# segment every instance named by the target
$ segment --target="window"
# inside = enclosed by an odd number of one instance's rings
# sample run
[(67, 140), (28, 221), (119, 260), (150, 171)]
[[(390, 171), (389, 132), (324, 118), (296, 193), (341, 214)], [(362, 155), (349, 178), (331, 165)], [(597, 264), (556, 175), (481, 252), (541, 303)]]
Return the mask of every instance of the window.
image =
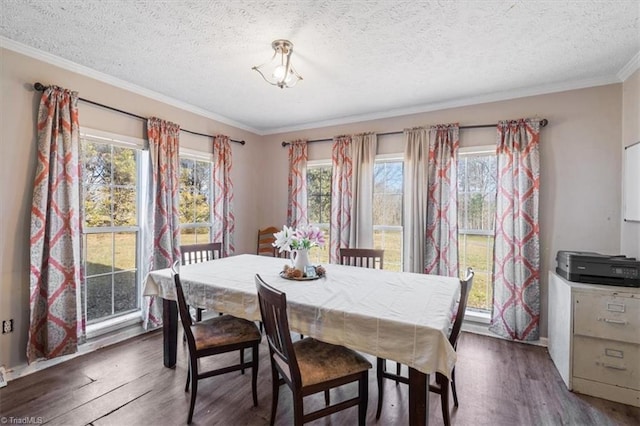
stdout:
[(89, 135), (82, 132), (81, 137), (82, 155), (81, 159), (82, 167), (83, 214), (84, 221), (82, 262), (84, 270), (84, 280), (82, 288), (82, 302), (87, 324), (92, 324), (139, 310), (140, 306), (139, 248), (140, 238), (138, 193), (140, 193), (140, 149), (135, 145), (122, 140)]
[(379, 156), (374, 167), (373, 217), (374, 233), (374, 248), (385, 250), (384, 261), (384, 269), (402, 271), (403, 267), (402, 253), (403, 247), (403, 160), (396, 158), (387, 158)]
[(494, 228), (496, 205), (497, 165), (494, 146), (483, 149), (476, 148), (472, 151), (463, 152), (462, 148), (458, 161), (458, 200), (459, 256), (461, 272), (472, 266), (475, 272), (474, 283), (468, 302), (468, 309), (487, 313), (491, 311), (493, 296), (492, 292)]
[(190, 155), (180, 155), (180, 203), (181, 245), (212, 242), (212, 211), (211, 206), (212, 196), (211, 192), (212, 184), (212, 162), (205, 159)]
[(331, 205), (331, 190), (332, 168), (331, 164), (326, 162), (309, 162), (307, 170), (307, 188), (308, 218), (310, 225), (319, 227), (324, 233), (326, 242), (324, 248), (315, 247), (310, 250), (310, 259), (313, 263), (320, 264), (325, 264), (329, 263), (329, 239), (330, 227)]

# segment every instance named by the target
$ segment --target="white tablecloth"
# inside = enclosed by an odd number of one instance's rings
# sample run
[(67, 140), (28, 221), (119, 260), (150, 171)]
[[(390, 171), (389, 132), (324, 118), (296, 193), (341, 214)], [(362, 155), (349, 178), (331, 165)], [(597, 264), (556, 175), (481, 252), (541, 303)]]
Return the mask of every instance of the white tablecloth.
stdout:
[[(449, 377), (457, 356), (447, 338), (452, 307), (459, 294), (459, 280), (454, 278), (410, 273), (402, 273), (330, 264), (326, 266), (326, 276), (314, 281), (294, 281), (281, 278), (279, 274), (287, 260), (255, 255), (240, 255), (180, 267), (180, 276), (188, 303), (193, 306), (211, 309), (251, 320), (260, 320), (254, 276), (257, 272), (268, 284), (286, 293), (287, 297), (290, 327), (295, 331), (329, 343), (338, 344), (383, 358), (400, 362), (426, 374), (437, 371)], [(144, 287), (144, 295), (153, 295), (176, 301), (175, 290), (170, 269), (150, 272)]]

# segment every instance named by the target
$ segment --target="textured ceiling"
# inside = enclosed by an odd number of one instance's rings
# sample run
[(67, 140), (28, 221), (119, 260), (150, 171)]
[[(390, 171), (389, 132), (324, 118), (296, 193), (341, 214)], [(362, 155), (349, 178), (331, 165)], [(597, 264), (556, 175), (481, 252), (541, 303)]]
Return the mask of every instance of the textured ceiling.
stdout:
[[(415, 1), (204, 1), (52, 0), (46, 1), (0, 0), (0, 36), (54, 55), (227, 118), (261, 134), (287, 129), (308, 127), (322, 122), (347, 121), (353, 116), (389, 116), (434, 105), (485, 97), (497, 92), (518, 91), (615, 76), (640, 50), (640, 0), (525, 1), (521, 0)], [(266, 84), (251, 67), (265, 62), (272, 54), (270, 42), (281, 37), (294, 42), (293, 64), (305, 79), (292, 89), (282, 89)]]

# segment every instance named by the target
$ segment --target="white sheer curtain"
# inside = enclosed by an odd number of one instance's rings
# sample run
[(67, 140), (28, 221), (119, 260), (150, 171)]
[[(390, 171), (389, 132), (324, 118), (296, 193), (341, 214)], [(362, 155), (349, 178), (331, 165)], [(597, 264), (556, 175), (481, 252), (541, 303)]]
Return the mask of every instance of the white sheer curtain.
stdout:
[(423, 273), (425, 266), (425, 239), (427, 204), (428, 170), (428, 131), (424, 128), (404, 129), (405, 142), (404, 155), (404, 189), (403, 212), (404, 217), (403, 232), (403, 254), (404, 271), (409, 272)]
[(377, 145), (377, 135), (373, 133), (352, 135), (352, 193), (351, 216), (349, 239), (349, 247), (356, 248), (373, 248), (373, 175)]

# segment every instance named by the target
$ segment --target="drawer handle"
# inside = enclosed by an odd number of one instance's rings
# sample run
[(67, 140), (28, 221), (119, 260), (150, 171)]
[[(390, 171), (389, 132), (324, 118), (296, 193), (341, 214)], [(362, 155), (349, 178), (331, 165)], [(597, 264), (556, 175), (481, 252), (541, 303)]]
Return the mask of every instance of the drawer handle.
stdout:
[(599, 321), (603, 321), (607, 323), (618, 324), (624, 325), (628, 324), (628, 321), (622, 320), (618, 320), (606, 318), (598, 318)]
[(621, 312), (621, 313), (625, 312), (625, 306), (624, 304), (614, 303), (607, 303), (607, 310), (613, 312)]
[(619, 366), (603, 363), (603, 367), (611, 369), (619, 370), (623, 371), (628, 370), (626, 369), (628, 368)]

